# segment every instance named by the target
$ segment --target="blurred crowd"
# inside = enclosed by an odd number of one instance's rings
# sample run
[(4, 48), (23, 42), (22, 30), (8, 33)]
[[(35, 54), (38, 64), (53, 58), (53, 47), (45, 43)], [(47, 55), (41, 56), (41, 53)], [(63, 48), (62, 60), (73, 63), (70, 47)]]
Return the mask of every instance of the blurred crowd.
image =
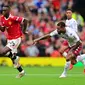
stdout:
[[(60, 58), (61, 54), (59, 53), (59, 49), (61, 48), (62, 43), (64, 39), (60, 38), (59, 36), (55, 36), (49, 39), (39, 41), (39, 42), (35, 44), (37, 45), (31, 45), (30, 46), (29, 41), (35, 39), (48, 33), (56, 29), (56, 25), (58, 21), (63, 20), (65, 21), (66, 17), (65, 16), (65, 12), (67, 8), (72, 8), (72, 6), (76, 4), (73, 3), (73, 0), (0, 0), (0, 11), (1, 9), (4, 4), (6, 5), (10, 5), (11, 9), (11, 13), (14, 15), (19, 16), (21, 16), (29, 20), (27, 28), (28, 34), (26, 35), (23, 34), (22, 38), (22, 42), (18, 50), (18, 55), (21, 56), (33, 56), (31, 57), (42, 56), (40, 57), (45, 56), (55, 57), (59, 56)], [(84, 20), (80, 13), (76, 12), (76, 9), (73, 13), (72, 17), (77, 20), (78, 24), (78, 27), (79, 35), (83, 43), (83, 49), (82, 53), (85, 53), (85, 25)], [(0, 32), (0, 46), (2, 46), (2, 47), (6, 45), (6, 36), (4, 35), (5, 33)]]

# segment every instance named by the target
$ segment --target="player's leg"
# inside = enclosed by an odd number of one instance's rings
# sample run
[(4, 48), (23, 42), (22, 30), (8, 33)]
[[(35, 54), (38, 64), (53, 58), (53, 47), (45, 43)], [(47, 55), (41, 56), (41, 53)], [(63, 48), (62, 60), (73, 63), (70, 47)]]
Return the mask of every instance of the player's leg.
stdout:
[(0, 48), (0, 55), (4, 56), (5, 55), (10, 51), (12, 50), (8, 47), (6, 46), (2, 48)]
[(76, 63), (77, 61), (73, 59), (72, 59), (68, 61), (66, 61), (63, 72), (62, 73), (60, 76), (60, 78), (63, 78), (67, 76), (67, 72), (71, 64), (72, 64), (72, 65)]
[[(60, 50), (60, 54), (61, 52), (62, 54), (66, 59), (67, 55), (68, 51), (69, 51), (68, 44), (67, 42), (63, 42), (63, 44)], [(71, 63), (70, 61), (66, 61), (63, 72), (62, 73), (60, 76), (60, 78), (66, 77), (67, 75), (67, 70), (68, 70)]]
[[(71, 61), (66, 61), (63, 72), (62, 73), (60, 76), (60, 78), (63, 78), (67, 76), (67, 72), (71, 63)], [(67, 55), (67, 52), (65, 52), (62, 54), (66, 59)]]
[(66, 77), (67, 76), (67, 72), (71, 63), (71, 61), (66, 61), (63, 72), (62, 73), (60, 76), (60, 78)]
[[(74, 64), (78, 62), (77, 60), (78, 54), (79, 56), (82, 49), (82, 44), (76, 48), (73, 52), (73, 53), (76, 57), (76, 59), (74, 59), (70, 62), (74, 63), (69, 65), (71, 66), (68, 68), (71, 70), (73, 67), (73, 64)], [(83, 57), (83, 56), (82, 55), (82, 57)], [(75, 58), (75, 57), (74, 56), (74, 58)], [(79, 59), (79, 58), (78, 57), (78, 59)]]
[(19, 56), (16, 55), (17, 51), (17, 49), (21, 41), (21, 38), (17, 38), (19, 39), (9, 40), (7, 46), (8, 47), (11, 49), (10, 56), (11, 59), (14, 65), (15, 68), (16, 66), (16, 68), (19, 72), (19, 74), (15, 77), (20, 78), (23, 76), (24, 76), (25, 73), (21, 66), (19, 62)]
[[(59, 51), (66, 59), (67, 54), (70, 49), (68, 44), (68, 40), (67, 42), (65, 39), (61, 45), (61, 46), (59, 50)], [(73, 67), (72, 63), (71, 65), (70, 63), (69, 69), (71, 70)]]
[(84, 74), (85, 72), (85, 54), (79, 55), (82, 49), (82, 44), (76, 48), (73, 53), (77, 56), (76, 58), (76, 62), (82, 62), (84, 66)]
[[(61, 46), (60, 53), (62, 53), (62, 55), (66, 58), (68, 53), (70, 49), (68, 45), (68, 42), (66, 41), (65, 40)], [(60, 77), (60, 78), (65, 77), (67, 76), (67, 72), (69, 68), (71, 65), (71, 61), (66, 61), (63, 72), (62, 73)], [(73, 68), (73, 65), (72, 66)]]
[(85, 54), (82, 54), (78, 56), (76, 60), (78, 61), (76, 62), (82, 62), (82, 63), (84, 66), (84, 74), (85, 72)]
[[(70, 64), (69, 66), (69, 70), (71, 70), (73, 68), (73, 64)], [(66, 59), (67, 53), (67, 52), (65, 52), (62, 54)]]
[(65, 58), (64, 53), (65, 52), (67, 52), (69, 47), (68, 44), (69, 43), (65, 40), (64, 40), (59, 49), (59, 51)]
[[(75, 57), (75, 54), (77, 56), (80, 52), (82, 48), (81, 44), (77, 49), (74, 49), (76, 50), (72, 53), (68, 55), (67, 54), (65, 51), (63, 54), (66, 58), (66, 60), (67, 58), (66, 64), (64, 68), (64, 70), (60, 77), (66, 77), (66, 74), (68, 69), (71, 64), (73, 65), (77, 63), (79, 61), (81, 61), (84, 65), (85, 67), (85, 62), (84, 57), (85, 59), (85, 54), (81, 55), (82, 56)], [(67, 60), (70, 60), (71, 58), (71, 62)], [(85, 68), (84, 71), (85, 73)], [(67, 56), (68, 57), (66, 57), (66, 56)], [(76, 61), (76, 59), (77, 59), (77, 60)]]
[(72, 52), (69, 52), (69, 54), (65, 52), (63, 54), (66, 58), (66, 63), (64, 67), (64, 70), (60, 76), (60, 78), (63, 78), (67, 76), (67, 72), (69, 68), (71, 63), (74, 64), (76, 63), (76, 59), (75, 58), (74, 60), (75, 56)]
[[(77, 56), (77, 58), (76, 59), (72, 59), (70, 64), (69, 65), (67, 61), (66, 64), (64, 68), (64, 70), (61, 76), (62, 78), (63, 76), (64, 74), (64, 77), (67, 72), (67, 70), (70, 66), (70, 65), (74, 66), (72, 65), (78, 62), (82, 62), (84, 66), (84, 74), (85, 72), (85, 54), (84, 54)], [(68, 55), (66, 54), (68, 53), (64, 52), (64, 56)], [(71, 65), (71, 63), (72, 63), (72, 64)], [(68, 67), (68, 68), (67, 69), (67, 67)]]
[(25, 73), (19, 62), (19, 56), (18, 56), (15, 54), (13, 54), (12, 59), (14, 65), (14, 69), (15, 67), (19, 72), (19, 73), (16, 77), (16, 78), (20, 78), (25, 75)]
[(11, 59), (13, 63), (15, 69), (16, 68), (19, 72), (19, 73), (16, 77), (16, 78), (20, 78), (25, 75), (25, 73), (19, 62), (19, 56), (17, 56), (15, 52), (14, 55), (11, 51), (9, 55), (9, 56)]
[(84, 71), (83, 72), (85, 75), (85, 59), (84, 59), (80, 62), (82, 62), (84, 66)]

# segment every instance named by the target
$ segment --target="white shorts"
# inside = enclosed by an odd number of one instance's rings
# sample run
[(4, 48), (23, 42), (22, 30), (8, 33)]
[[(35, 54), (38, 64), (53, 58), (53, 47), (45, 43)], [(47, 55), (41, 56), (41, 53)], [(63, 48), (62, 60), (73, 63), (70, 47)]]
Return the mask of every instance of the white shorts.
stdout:
[(21, 36), (20, 38), (9, 40), (7, 40), (7, 45), (6, 46), (10, 48), (12, 53), (17, 53), (17, 49), (21, 42)]

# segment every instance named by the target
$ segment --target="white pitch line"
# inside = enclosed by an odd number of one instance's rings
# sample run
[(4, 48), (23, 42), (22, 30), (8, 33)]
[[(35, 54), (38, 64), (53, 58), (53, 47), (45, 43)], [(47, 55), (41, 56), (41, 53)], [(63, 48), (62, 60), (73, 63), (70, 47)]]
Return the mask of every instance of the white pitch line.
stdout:
[[(61, 74), (24, 74), (27, 76), (54, 76), (59, 75)], [(13, 75), (17, 75), (15, 74), (7, 74), (3, 73), (5, 74), (0, 74), (0, 76), (6, 76)]]
[[(44, 77), (48, 76), (46, 77), (50, 76), (55, 77), (56, 75), (56, 77), (61, 75), (59, 74), (27, 74), (24, 76), (46, 76)], [(69, 76), (74, 77), (85, 77), (85, 74), (80, 74), (82, 73), (78, 74), (79, 73), (75, 74), (70, 74), (66, 75), (69, 77)], [(18, 74), (16, 74), (0, 74), (0, 76), (14, 76)]]

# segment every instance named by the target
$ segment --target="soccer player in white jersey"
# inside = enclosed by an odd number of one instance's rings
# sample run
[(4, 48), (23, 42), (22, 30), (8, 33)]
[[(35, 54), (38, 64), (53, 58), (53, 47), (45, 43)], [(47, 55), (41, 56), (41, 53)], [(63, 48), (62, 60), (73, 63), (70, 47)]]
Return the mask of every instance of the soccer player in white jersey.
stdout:
[(69, 44), (68, 48), (68, 52), (65, 54), (66, 58), (66, 62), (67, 60), (66, 64), (65, 68), (66, 66), (65, 71), (63, 74), (63, 77), (66, 77), (66, 73), (68, 69), (68, 67), (70, 63), (74, 65), (75, 63), (76, 65), (77, 60), (81, 59), (82, 61), (83, 59), (83, 57), (81, 58), (81, 56), (84, 56), (85, 56), (85, 54), (84, 54), (80, 56), (81, 55), (79, 55), (82, 49), (82, 44), (80, 39), (76, 32), (71, 30), (71, 28), (67, 27), (66, 27), (64, 22), (59, 22), (57, 25), (57, 29), (54, 31), (41, 37), (36, 39), (29, 43), (31, 43), (32, 44), (39, 41), (40, 40), (45, 39), (52, 36), (57, 35), (58, 35), (63, 38), (67, 40)]
[[(66, 12), (66, 18), (67, 16), (66, 22), (65, 22), (67, 27), (70, 27), (72, 31), (78, 32), (77, 25), (77, 24), (76, 20), (72, 18), (72, 10), (71, 9), (67, 9)], [(68, 50), (66, 50), (68, 47), (68, 42), (65, 40), (64, 40), (62, 45), (61, 46), (59, 50), (61, 54), (62, 52), (64, 57), (66, 53), (64, 52)], [(71, 65), (70, 63), (69, 69), (71, 70), (73, 67), (72, 63)]]
[[(66, 22), (66, 26), (70, 27), (72, 30), (78, 33), (77, 23), (75, 19), (72, 18), (72, 10), (71, 9), (67, 9), (66, 12), (66, 18), (67, 16)], [(71, 70), (73, 67), (72, 63), (71, 65), (70, 63), (69, 69)], [(64, 52), (64, 54), (65, 54), (65, 53)]]
[(72, 18), (72, 10), (71, 9), (67, 9), (66, 12), (66, 18), (67, 16), (66, 22), (66, 26), (70, 27), (73, 31), (78, 32), (77, 23), (77, 21), (76, 20)]
[[(77, 24), (76, 19), (75, 21), (72, 17), (72, 10), (71, 9), (67, 9), (66, 12), (67, 19), (66, 22), (66, 26), (70, 27), (73, 32), (74, 30), (77, 34), (78, 32)], [(69, 68), (71, 70), (73, 67), (72, 63), (71, 65), (70, 62), (66, 62), (63, 73), (62, 73), (60, 77), (65, 77), (64, 74), (65, 73), (66, 75), (66, 68), (68, 69)], [(85, 54), (81, 55), (82, 56), (78, 58), (77, 63), (79, 61), (80, 63), (81, 61), (84, 66), (84, 74), (85, 72), (85, 59), (84, 61), (85, 55), (83, 55)], [(63, 54), (64, 57), (66, 57), (66, 51), (64, 51)], [(63, 46), (65, 47), (64, 48), (68, 48), (68, 44)], [(61, 48), (62, 50), (62, 47)], [(64, 50), (65, 49), (63, 49), (63, 50)], [(68, 66), (68, 67), (67, 67), (67, 66)]]

